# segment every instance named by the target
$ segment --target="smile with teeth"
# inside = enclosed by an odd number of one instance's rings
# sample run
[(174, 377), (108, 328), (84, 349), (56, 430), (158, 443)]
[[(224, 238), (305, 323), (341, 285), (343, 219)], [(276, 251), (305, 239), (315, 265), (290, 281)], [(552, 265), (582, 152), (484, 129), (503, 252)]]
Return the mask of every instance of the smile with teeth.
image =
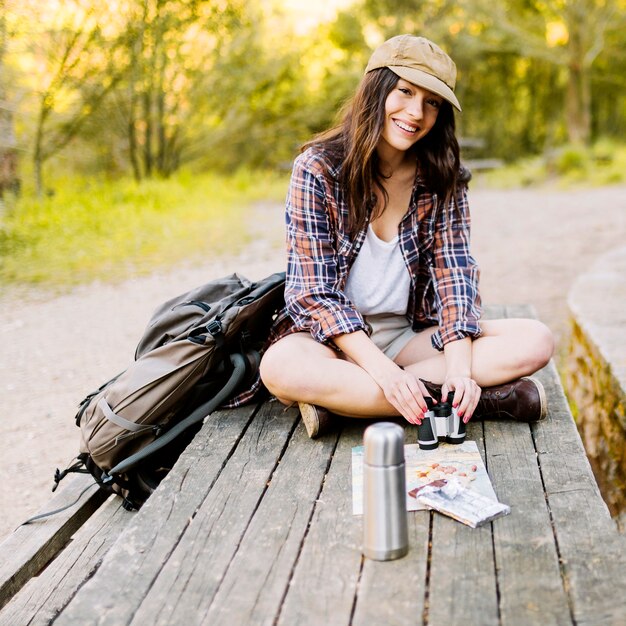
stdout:
[(412, 133), (416, 132), (418, 130), (417, 127), (411, 126), (405, 123), (395, 119), (394, 118), (394, 122), (398, 127), (407, 132)]

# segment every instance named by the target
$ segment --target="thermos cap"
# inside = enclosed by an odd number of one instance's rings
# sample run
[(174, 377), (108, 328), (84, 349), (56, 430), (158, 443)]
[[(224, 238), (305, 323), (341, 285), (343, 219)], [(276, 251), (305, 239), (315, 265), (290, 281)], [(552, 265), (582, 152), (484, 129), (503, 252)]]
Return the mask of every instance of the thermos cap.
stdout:
[(391, 466), (398, 465), (404, 462), (404, 431), (402, 427), (397, 424), (389, 422), (379, 422), (368, 427), (364, 433), (364, 463), (371, 466)]

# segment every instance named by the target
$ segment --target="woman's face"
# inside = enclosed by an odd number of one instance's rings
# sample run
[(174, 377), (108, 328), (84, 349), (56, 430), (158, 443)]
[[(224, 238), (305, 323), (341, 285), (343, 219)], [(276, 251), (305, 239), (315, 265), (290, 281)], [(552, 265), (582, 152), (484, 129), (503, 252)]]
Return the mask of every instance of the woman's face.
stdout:
[(430, 131), (436, 122), (439, 110), (443, 102), (443, 98), (429, 91), (400, 78), (387, 97), (385, 105), (385, 120), (378, 148), (388, 149), (389, 147), (395, 150), (405, 152)]

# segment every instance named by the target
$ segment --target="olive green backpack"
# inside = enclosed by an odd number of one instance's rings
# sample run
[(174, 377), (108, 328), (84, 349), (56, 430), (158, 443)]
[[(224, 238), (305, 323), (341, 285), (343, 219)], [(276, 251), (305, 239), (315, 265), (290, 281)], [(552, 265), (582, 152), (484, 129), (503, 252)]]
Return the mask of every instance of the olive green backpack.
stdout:
[(127, 509), (139, 508), (170, 468), (209, 414), (224, 404), (256, 377), (262, 349), (266, 343), (273, 320), (284, 303), (285, 273), (277, 273), (257, 282), (252, 282), (236, 274), (211, 282), (166, 302), (156, 310), (138, 345), (133, 363), (123, 372), (86, 397), (81, 403), (76, 422), (81, 431), (80, 453), (75, 463), (63, 471), (56, 470), (55, 485), (67, 474), (73, 472), (91, 473), (99, 484), (122, 495)]

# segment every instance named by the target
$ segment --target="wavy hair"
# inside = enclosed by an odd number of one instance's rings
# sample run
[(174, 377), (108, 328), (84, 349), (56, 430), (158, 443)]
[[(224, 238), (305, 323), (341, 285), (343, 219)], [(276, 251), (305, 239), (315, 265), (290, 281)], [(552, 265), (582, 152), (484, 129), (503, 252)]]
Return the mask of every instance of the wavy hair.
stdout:
[[(385, 121), (385, 106), (387, 97), (397, 84), (399, 77), (386, 67), (368, 72), (362, 79), (353, 97), (342, 110), (340, 124), (316, 136), (302, 147), (303, 151), (309, 147), (318, 147), (328, 152), (330, 156), (341, 161), (340, 180), (346, 191), (350, 218), (349, 229), (354, 234), (365, 226), (370, 212), (374, 211), (376, 201), (375, 190), (379, 188), (383, 198), (383, 204), (371, 218), (379, 216), (387, 207), (388, 197), (383, 185), (385, 177), (380, 170), (376, 148), (382, 133)], [(467, 170), (461, 168), (458, 143), (455, 132), (455, 120), (452, 105), (444, 100), (432, 129), (410, 149), (417, 157), (419, 171), (430, 190), (446, 203), (455, 198), (459, 183), (466, 183), (471, 176)]]

